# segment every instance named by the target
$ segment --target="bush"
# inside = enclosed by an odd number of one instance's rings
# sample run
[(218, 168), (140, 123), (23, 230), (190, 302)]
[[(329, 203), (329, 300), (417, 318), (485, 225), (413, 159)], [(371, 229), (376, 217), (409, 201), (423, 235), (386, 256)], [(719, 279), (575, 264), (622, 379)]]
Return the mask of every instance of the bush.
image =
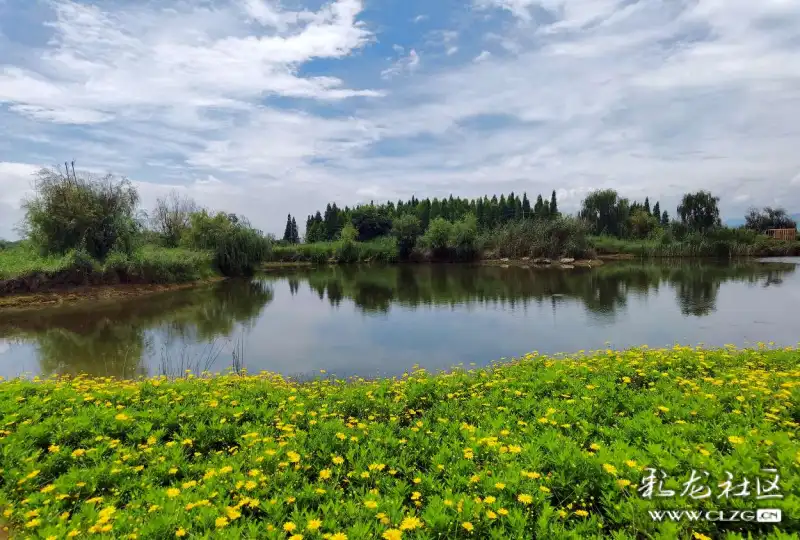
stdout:
[(134, 251), (140, 227), (136, 219), (136, 208), (138, 201), (138, 192), (126, 178), (117, 178), (110, 174), (98, 179), (86, 174), (79, 176), (63, 172), (59, 169), (45, 169), (38, 171), (34, 195), (23, 203), (25, 213), (24, 228), (33, 242), (46, 254), (64, 254), (71, 250), (82, 249), (92, 257), (102, 260), (113, 250), (128, 253)]
[(398, 255), (403, 260), (407, 259), (415, 246), (416, 242), (421, 230), (421, 225), (419, 220), (414, 214), (405, 214), (395, 218), (392, 223), (392, 234), (396, 239), (397, 243)]
[(434, 257), (446, 257), (452, 233), (452, 224), (443, 218), (438, 217), (431, 221), (427, 230), (420, 240), (422, 246), (432, 251)]
[(202, 211), (191, 214), (189, 230), (185, 233), (183, 241), (185, 245), (197, 249), (213, 251), (214, 255), (214, 264), (222, 274), (227, 276), (250, 275), (268, 256), (270, 249), (270, 242), (262, 234), (239, 219), (233, 220), (230, 215), (220, 212), (213, 216), (203, 209)]
[(510, 223), (500, 228), (483, 235), (478, 243), (483, 250), (491, 252), (497, 256), (515, 258), (526, 257), (544, 257), (557, 258), (563, 256), (579, 258), (591, 255), (587, 237), (588, 227), (583, 221), (570, 217), (561, 217), (551, 220), (527, 220)]

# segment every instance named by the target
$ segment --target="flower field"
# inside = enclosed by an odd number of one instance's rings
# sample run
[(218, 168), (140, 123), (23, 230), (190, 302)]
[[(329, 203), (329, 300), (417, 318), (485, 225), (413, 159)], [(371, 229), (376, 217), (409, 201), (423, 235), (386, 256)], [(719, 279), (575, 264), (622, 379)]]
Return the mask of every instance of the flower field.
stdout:
[[(481, 369), (432, 374), (419, 370), (397, 379), (338, 381), (323, 374), (316, 380), (295, 383), (273, 374), (205, 376), (124, 381), (84, 377), (0, 382), (0, 515), (12, 538), (277, 538), (333, 540), (423, 538), (744, 538), (750, 535), (793, 539), (800, 530), (800, 443), (797, 438), (800, 415), (800, 351), (796, 349), (706, 349), (679, 347), (658, 350), (645, 348), (551, 357), (534, 354)], [(655, 509), (750, 510), (759, 508), (782, 509), (781, 523), (746, 521), (656, 521), (647, 512)], [(779, 484), (765, 488), (779, 474)]]

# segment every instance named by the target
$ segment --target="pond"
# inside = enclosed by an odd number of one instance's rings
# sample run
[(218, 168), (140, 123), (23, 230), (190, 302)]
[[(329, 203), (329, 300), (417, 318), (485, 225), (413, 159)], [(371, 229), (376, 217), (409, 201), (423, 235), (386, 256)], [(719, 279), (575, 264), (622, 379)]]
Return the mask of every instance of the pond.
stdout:
[(480, 365), (532, 351), (547, 353), (647, 345), (654, 347), (674, 344), (743, 345), (772, 341), (779, 345), (796, 345), (800, 338), (800, 285), (799, 258), (765, 262), (727, 263), (698, 262), (667, 264), (619, 262), (592, 269), (549, 270), (458, 265), (409, 265), (385, 267), (335, 267), (271, 273), (250, 281), (229, 281), (218, 285), (128, 300), (0, 314), (0, 376), (90, 373), (96, 375), (123, 377), (208, 371), (219, 372), (242, 364), (250, 372), (265, 370), (301, 377), (322, 370), (341, 376), (399, 375), (416, 364), (434, 371), (460, 365)]

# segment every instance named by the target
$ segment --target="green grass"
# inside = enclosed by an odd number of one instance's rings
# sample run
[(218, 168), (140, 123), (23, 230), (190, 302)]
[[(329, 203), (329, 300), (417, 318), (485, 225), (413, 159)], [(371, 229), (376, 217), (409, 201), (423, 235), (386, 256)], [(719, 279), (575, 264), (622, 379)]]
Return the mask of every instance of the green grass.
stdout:
[(18, 246), (0, 251), (0, 279), (6, 279), (23, 276), (40, 272), (56, 272), (64, 269), (68, 267), (70, 260), (68, 256), (42, 256), (35, 248), (25, 245)]
[[(149, 245), (143, 246), (130, 255), (113, 253), (102, 263), (86, 257), (73, 251), (61, 256), (43, 256), (33, 247), (24, 244), (14, 248), (0, 251), (0, 280), (22, 280), (33, 275), (43, 275), (57, 282), (62, 275), (77, 271), (86, 273), (89, 284), (120, 283), (177, 283), (203, 279), (216, 275), (212, 263), (212, 256), (209, 252), (176, 248), (165, 248)], [(47, 286), (46, 279), (36, 286)]]
[[(678, 347), (662, 350), (599, 351), (586, 355), (543, 357), (534, 354), (489, 368), (432, 375), (420, 370), (398, 379), (293, 382), (272, 374), (122, 381), (111, 379), (74, 378), (0, 383), (0, 513), (20, 536), (65, 537), (70, 531), (105, 538), (287, 538), (368, 539), (377, 538), (690, 538), (694, 532), (715, 538), (741, 538), (751, 535), (793, 538), (800, 529), (799, 351), (795, 349), (709, 350)], [(748, 476), (752, 493), (748, 498), (710, 499), (674, 498), (647, 500), (638, 491), (650, 467), (666, 471), (665, 488), (680, 491), (692, 472), (708, 471), (715, 495), (728, 470), (738, 482)], [(656, 523), (646, 513), (654, 508), (701, 509), (781, 508), (784, 516), (779, 526), (738, 522)], [(778, 468), (782, 500), (755, 500), (755, 478), (772, 479), (762, 468)]]
[(308, 244), (278, 245), (273, 246), (269, 258), (269, 262), (309, 262), (315, 264), (365, 262), (380, 262), (389, 263), (397, 261), (398, 253), (396, 239), (389, 237), (383, 237), (367, 242), (350, 242), (346, 241), (322, 242)]
[(590, 244), (598, 254), (629, 254), (641, 257), (744, 257), (767, 256), (795, 256), (800, 255), (800, 242), (779, 241), (765, 237), (758, 237), (749, 242), (738, 239), (697, 238), (689, 241), (643, 240), (622, 239), (606, 236), (596, 236), (589, 239)]

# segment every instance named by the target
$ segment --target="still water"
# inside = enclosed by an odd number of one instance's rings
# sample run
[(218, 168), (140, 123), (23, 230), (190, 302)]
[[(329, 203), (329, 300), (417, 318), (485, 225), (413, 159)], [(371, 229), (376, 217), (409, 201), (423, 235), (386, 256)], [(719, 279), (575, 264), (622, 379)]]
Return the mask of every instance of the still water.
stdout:
[(445, 369), (461, 363), (478, 365), (535, 350), (549, 353), (641, 345), (664, 346), (676, 343), (718, 345), (773, 341), (779, 345), (796, 345), (800, 339), (800, 258), (766, 262), (665, 264), (619, 262), (592, 269), (553, 270), (445, 265), (309, 269), (262, 276), (252, 281), (232, 281), (216, 286), (114, 302), (100, 302), (78, 307), (0, 314), (0, 376), (84, 372), (121, 377), (181, 373), (185, 370), (222, 372), (239, 362), (251, 372), (266, 370), (299, 377), (321, 369), (340, 376), (398, 375), (416, 364), (432, 370)]

